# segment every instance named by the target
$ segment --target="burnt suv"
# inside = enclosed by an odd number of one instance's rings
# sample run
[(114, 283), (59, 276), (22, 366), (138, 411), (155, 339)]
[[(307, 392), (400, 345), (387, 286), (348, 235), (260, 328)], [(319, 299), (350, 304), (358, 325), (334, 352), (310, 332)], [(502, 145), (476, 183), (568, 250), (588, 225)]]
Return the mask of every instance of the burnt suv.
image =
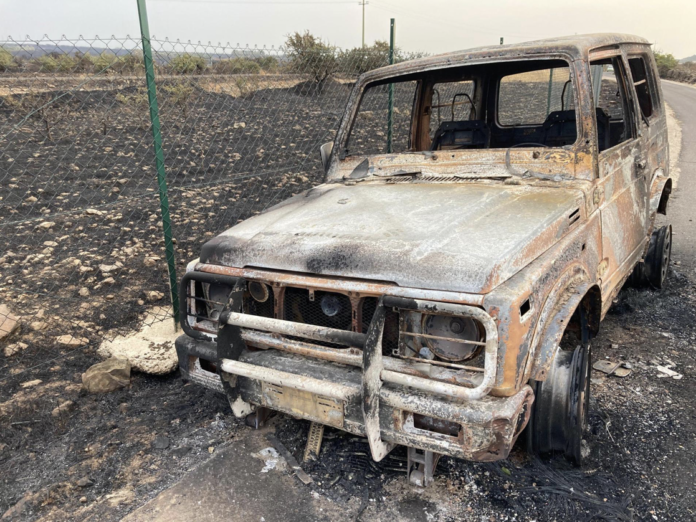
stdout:
[(183, 335), (176, 342), (183, 377), (226, 392), (236, 415), (249, 415), (258, 422), (271, 409), (367, 437), (373, 458), (379, 462), (395, 445), (408, 446), (410, 479), (418, 484), (429, 483), (438, 454), (485, 462), (505, 458), (522, 431), (528, 449), (537, 453), (560, 452), (579, 462), (588, 409), (591, 340), (617, 293), (626, 282), (662, 287), (670, 259), (671, 227), (656, 227), (656, 214), (665, 213), (671, 188), (665, 111), (650, 44), (640, 37), (610, 34), (565, 37), (515, 45), (488, 47), (425, 58), (371, 71), (356, 81), (334, 142), (321, 147), (325, 182), (235, 226), (204, 245), (199, 259), (191, 263), (181, 283)]

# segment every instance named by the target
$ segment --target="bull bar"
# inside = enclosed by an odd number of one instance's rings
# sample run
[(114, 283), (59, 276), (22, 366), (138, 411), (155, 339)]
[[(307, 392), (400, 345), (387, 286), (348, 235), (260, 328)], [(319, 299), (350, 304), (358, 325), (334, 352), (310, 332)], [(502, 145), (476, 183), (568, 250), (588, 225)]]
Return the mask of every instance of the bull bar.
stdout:
[[(220, 316), (215, 349), (217, 371), (228, 388), (248, 402), (286, 412), (315, 421), (333, 425), (368, 438), (372, 456), (377, 461), (381, 460), (396, 443), (474, 460), (495, 460), (506, 457), (522, 427), (526, 424), (534, 394), (527, 385), (511, 397), (493, 397), (489, 395), (496, 378), (498, 337), (496, 324), (486, 312), (473, 306), (382, 295), (366, 334), (242, 313), (241, 290), (246, 283), (244, 279), (199, 272), (189, 272), (182, 280), (182, 327), (189, 336), (212, 345), (212, 338), (195, 329), (188, 319), (186, 286), (192, 281), (219, 282), (234, 287), (230, 300)], [(382, 341), (386, 308), (470, 317), (480, 322), (485, 330), (484, 371), (460, 372), (432, 365), (427, 371), (417, 362), (382, 355)], [(461, 427), (445, 434), (442, 428), (423, 429), (421, 416), (433, 423), (455, 424)], [(180, 339), (177, 344), (180, 360), (195, 350), (187, 349), (192, 340)], [(326, 342), (347, 348), (331, 348), (302, 341), (297, 338)], [(290, 400), (303, 404), (305, 409), (287, 406)], [(247, 344), (258, 350), (249, 352)]]

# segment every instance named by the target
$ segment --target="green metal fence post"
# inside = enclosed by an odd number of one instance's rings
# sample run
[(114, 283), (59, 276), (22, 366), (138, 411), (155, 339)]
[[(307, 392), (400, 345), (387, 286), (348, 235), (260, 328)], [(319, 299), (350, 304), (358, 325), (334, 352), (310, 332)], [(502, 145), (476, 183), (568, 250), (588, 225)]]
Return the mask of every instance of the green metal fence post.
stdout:
[(142, 42), (143, 54), (153, 138), (162, 221), (170, 288), (170, 293), (173, 309), (175, 327), (178, 328), (179, 304), (174, 248), (173, 244), (164, 158), (160, 125), (152, 54), (146, 6), (146, 0), (137, 0)]
[[(387, 153), (392, 153), (393, 124), (394, 93), (394, 85), (389, 83), (388, 90), (388, 111), (387, 134)], [(389, 60), (391, 66), (394, 62), (395, 32), (395, 20), (393, 17), (390, 21), (390, 37)]]

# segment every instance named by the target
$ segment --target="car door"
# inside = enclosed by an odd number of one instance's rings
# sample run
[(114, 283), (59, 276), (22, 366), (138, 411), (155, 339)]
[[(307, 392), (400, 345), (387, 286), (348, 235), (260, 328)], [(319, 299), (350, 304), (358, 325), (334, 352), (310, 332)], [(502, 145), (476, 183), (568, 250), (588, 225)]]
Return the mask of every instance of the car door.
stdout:
[(602, 293), (610, 297), (620, 289), (620, 285), (640, 258), (645, 245), (647, 232), (648, 169), (644, 139), (640, 134), (636, 119), (637, 109), (633, 87), (629, 76), (626, 57), (619, 51), (605, 51), (591, 57), (591, 65), (602, 64), (606, 72), (603, 76), (598, 98), (595, 102), (597, 113), (598, 134), (600, 138), (598, 164), (599, 171), (598, 192), (594, 197), (599, 198), (602, 227), (602, 241), (603, 253), (599, 276), (602, 283)]

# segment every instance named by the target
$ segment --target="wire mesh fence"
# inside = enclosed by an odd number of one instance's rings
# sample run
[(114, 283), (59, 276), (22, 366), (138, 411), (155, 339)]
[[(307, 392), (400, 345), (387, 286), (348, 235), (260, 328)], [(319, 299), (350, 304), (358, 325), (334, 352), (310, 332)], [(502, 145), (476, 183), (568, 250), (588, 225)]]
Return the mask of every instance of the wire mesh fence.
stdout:
[[(28, 39), (0, 42), (0, 235), (0, 333), (3, 349), (0, 379), (52, 362), (76, 350), (92, 350), (104, 339), (112, 339), (142, 320), (161, 321), (172, 315), (141, 41), (133, 38), (60, 40)], [(195, 44), (166, 40), (152, 40), (159, 110), (177, 270), (181, 273), (206, 240), (236, 223), (318, 183), (323, 175), (317, 147), (333, 138), (355, 79), (361, 73), (388, 63), (389, 46), (379, 42), (367, 49), (342, 50), (325, 45), (307, 34), (296, 34), (282, 48), (268, 48)], [(397, 62), (411, 57), (397, 52)]]

